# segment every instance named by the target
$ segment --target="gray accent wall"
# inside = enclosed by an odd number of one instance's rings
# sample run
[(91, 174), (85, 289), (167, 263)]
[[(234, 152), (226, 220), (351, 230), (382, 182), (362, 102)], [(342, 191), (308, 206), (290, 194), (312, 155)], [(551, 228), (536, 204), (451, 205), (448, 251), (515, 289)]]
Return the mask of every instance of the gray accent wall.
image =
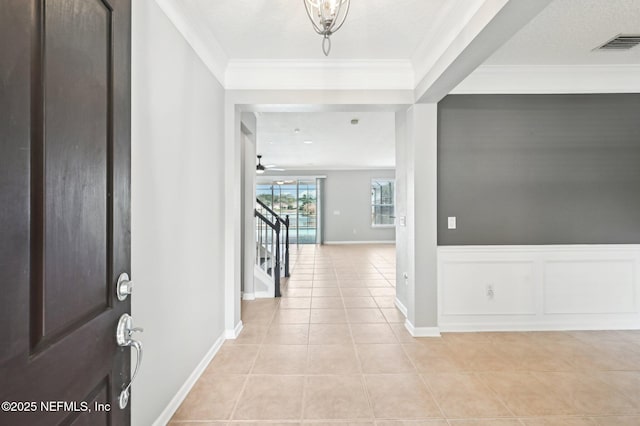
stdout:
[[(594, 95), (449, 95), (438, 104), (438, 245), (629, 244), (640, 244), (640, 94), (598, 94)], [(457, 230), (447, 230), (448, 216), (457, 216)]]

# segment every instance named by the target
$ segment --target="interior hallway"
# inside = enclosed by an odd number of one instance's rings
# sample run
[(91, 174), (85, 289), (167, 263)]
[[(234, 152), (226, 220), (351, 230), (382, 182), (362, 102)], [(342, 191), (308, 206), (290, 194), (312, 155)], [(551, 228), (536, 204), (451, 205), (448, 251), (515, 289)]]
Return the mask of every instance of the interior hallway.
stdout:
[(441, 338), (412, 338), (403, 326), (404, 317), (394, 306), (395, 248), (390, 245), (301, 246), (282, 298), (242, 302), (243, 331), (237, 340), (226, 342), (174, 416), (171, 424), (269, 423), (274, 424), (324, 423), (484, 426), (582, 425), (621, 426), (640, 425), (640, 331), (501, 333), (444, 333)]

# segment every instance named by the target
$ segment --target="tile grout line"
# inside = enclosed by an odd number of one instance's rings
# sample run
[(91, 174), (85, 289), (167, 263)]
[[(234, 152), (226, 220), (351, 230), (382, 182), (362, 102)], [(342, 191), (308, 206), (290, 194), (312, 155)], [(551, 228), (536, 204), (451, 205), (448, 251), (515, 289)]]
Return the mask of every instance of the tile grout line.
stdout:
[(423, 384), (426, 388), (430, 396), (436, 405), (440, 413), (442, 418), (446, 420), (448, 424), (450, 424), (440, 404), (436, 398), (431, 388), (425, 380), (423, 376), (415, 364), (413, 360), (408, 354), (403, 344), (400, 344), (403, 353), (407, 358), (413, 367), (419, 379)]
[(489, 390), (489, 392), (493, 394), (497, 400), (501, 403), (514, 418), (519, 418), (507, 403), (507, 402), (503, 400), (497, 392), (486, 383), (486, 381), (481, 378), (478, 374), (478, 372), (470, 372), (472, 376), (478, 380), (485, 388)]
[[(479, 375), (482, 373), (491, 373), (491, 371), (474, 371), (470, 370), (465, 373), (468, 374), (479, 381), (481, 385), (491, 393), (506, 409), (510, 413), (513, 418), (519, 418), (507, 403), (507, 402), (503, 400), (497, 392)], [(446, 342), (444, 343), (448, 346)]]
[(306, 403), (305, 398), (306, 398), (308, 382), (309, 360), (309, 350), (311, 327), (311, 309), (313, 305), (313, 291), (314, 287), (313, 282), (315, 274), (315, 267), (316, 250), (314, 250), (312, 279), (311, 284), (311, 292), (309, 306), (309, 317), (307, 325), (306, 347), (305, 374), (303, 380), (303, 384), (301, 404), (300, 413), (300, 425), (304, 422)]
[(308, 383), (309, 357), (309, 349), (311, 326), (311, 309), (313, 302), (313, 280), (315, 273), (315, 264), (316, 250), (314, 250), (313, 263), (313, 267), (311, 285), (311, 295), (309, 305), (309, 317), (307, 323), (306, 346), (306, 353), (304, 370), (301, 400), (300, 415), (299, 419), (301, 425), (304, 421), (305, 411), (305, 401), (307, 390)]
[[(351, 339), (352, 348), (354, 352), (360, 375), (361, 385), (363, 387), (364, 393), (369, 409), (370, 414), (373, 421), (377, 424), (376, 420), (376, 416), (374, 411), (373, 406), (369, 392), (363, 367), (358, 350), (355, 339), (353, 335), (352, 324), (347, 317), (347, 325), (349, 330), (349, 334)], [(344, 297), (342, 293), (342, 287), (339, 289), (344, 306)], [(346, 307), (345, 309), (345, 315), (346, 313)]]
[[(506, 402), (500, 396), (480, 375), (482, 373), (491, 373), (491, 371), (479, 371), (467, 370), (462, 373), (468, 374), (477, 379), (481, 383), (484, 388), (489, 390), (495, 397), (506, 409), (510, 413), (512, 417), (516, 419), (520, 422), (523, 423), (520, 419)], [(449, 345), (445, 340), (444, 344), (448, 347)]]
[[(266, 333), (261, 342), (258, 346), (258, 350), (255, 357), (252, 362), (247, 374), (241, 390), (235, 402), (232, 410), (229, 417), (228, 421), (233, 421), (239, 404), (242, 397), (246, 389), (253, 370), (260, 354), (264, 345), (264, 341), (266, 338)], [(279, 308), (280, 301), (278, 301), (269, 321), (267, 325), (267, 333), (273, 322), (275, 318), (276, 313)]]

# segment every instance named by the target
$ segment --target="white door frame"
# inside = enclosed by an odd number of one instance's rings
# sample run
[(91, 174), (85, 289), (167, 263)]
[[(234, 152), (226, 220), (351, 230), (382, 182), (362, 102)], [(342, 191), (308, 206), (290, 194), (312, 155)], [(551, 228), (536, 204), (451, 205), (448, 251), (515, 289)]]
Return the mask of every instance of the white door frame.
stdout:
[(414, 92), (410, 90), (332, 91), (271, 91), (249, 90), (236, 91), (227, 90), (225, 102), (225, 149), (224, 153), (225, 175), (225, 236), (225, 330), (228, 338), (235, 338), (242, 328), (241, 314), (242, 238), (241, 240), (243, 221), (240, 213), (242, 203), (243, 189), (241, 184), (242, 162), (242, 144), (241, 118), (243, 112), (309, 112), (332, 111), (397, 111), (406, 109), (414, 103)]

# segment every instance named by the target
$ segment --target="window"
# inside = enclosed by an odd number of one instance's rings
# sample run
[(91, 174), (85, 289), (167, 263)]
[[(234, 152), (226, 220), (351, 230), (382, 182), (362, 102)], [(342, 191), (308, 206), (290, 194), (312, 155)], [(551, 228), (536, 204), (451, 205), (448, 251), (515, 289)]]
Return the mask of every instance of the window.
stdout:
[(373, 179), (371, 183), (371, 224), (375, 227), (389, 227), (394, 226), (395, 220), (395, 181), (392, 179)]
[(315, 244), (317, 240), (317, 183), (315, 179), (308, 180), (291, 180), (268, 183), (256, 183), (256, 197), (283, 218), (288, 214), (290, 221), (290, 231), (289, 236), (291, 244)]

